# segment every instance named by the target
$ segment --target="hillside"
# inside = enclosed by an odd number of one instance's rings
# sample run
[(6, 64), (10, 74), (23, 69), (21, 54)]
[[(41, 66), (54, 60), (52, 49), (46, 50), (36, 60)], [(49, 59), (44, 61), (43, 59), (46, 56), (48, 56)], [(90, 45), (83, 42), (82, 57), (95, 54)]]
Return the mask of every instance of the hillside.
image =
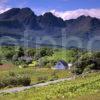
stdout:
[(100, 86), (99, 82), (100, 78), (100, 73), (93, 73), (91, 74), (90, 74), (85, 77), (79, 77), (75, 80), (68, 81), (62, 82), (56, 84), (52, 84), (48, 86), (43, 87), (35, 88), (30, 89), (23, 92), (8, 94), (1, 94), (0, 97), (1, 100), (8, 100), (8, 98), (15, 100), (23, 100), (21, 99), (25, 98), (25, 100), (29, 99), (30, 100), (42, 100), (40, 99), (45, 100), (67, 100), (65, 99), (70, 100), (84, 100), (85, 97), (85, 100), (89, 100), (87, 99), (92, 98), (89, 96), (93, 96), (92, 97), (93, 100), (99, 100), (100, 94), (99, 96), (100, 92)]
[[(29, 8), (21, 8), (23, 9), (17, 8), (13, 8), (1, 14), (0, 15), (0, 39), (2, 40), (1, 44), (6, 45), (23, 45), (28, 44), (29, 47), (44, 46), (53, 46), (54, 44), (54, 47), (63, 47), (65, 48), (74, 46), (77, 47), (83, 48), (87, 48), (89, 46), (87, 46), (89, 41), (96, 36), (97, 37), (99, 37), (100, 29), (100, 19), (89, 17), (91, 16), (80, 16), (80, 17), (76, 19), (66, 20), (64, 22), (64, 20), (53, 15), (52, 13), (48, 12), (43, 15), (38, 16)], [(94, 41), (92, 50), (93, 49), (100, 49), (99, 42), (100, 41)], [(81, 45), (77, 45), (77, 40), (81, 43)], [(71, 39), (71, 41), (67, 41)]]

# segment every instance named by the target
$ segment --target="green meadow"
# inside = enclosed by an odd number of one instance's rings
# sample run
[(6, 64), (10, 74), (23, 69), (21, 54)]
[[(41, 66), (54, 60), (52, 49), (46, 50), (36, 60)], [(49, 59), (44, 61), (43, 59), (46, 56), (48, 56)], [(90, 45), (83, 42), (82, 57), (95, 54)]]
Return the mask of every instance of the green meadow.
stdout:
[[(42, 48), (38, 48), (37, 50), (32, 48), (28, 49), (20, 47), (16, 47), (16, 51), (13, 47), (1, 47), (0, 56), (0, 89), (1, 91), (5, 89), (5, 90), (11, 88), (9, 89), (16, 87), (28, 86), (36, 84), (43, 83), (50, 81), (52, 81), (64, 78), (68, 78), (76, 75), (76, 79), (68, 81), (60, 82), (55, 84), (51, 84), (47, 86), (32, 88), (28, 90), (23, 91), (16, 93), (1, 93), (0, 96), (0, 100), (8, 100), (8, 98), (11, 100), (23, 100), (24, 97), (24, 100), (89, 100), (91, 95), (91, 100), (99, 100), (100, 94), (100, 52), (89, 52), (84, 50), (76, 49), (62, 49)], [(72, 65), (71, 69), (63, 70), (55, 70), (54, 67), (61, 59), (67, 63), (71, 63)], [(4, 52), (2, 54), (1, 50), (2, 51)]]
[[(8, 97), (11, 100), (23, 100), (24, 97), (24, 100), (89, 100), (89, 98), (92, 98), (92, 100), (99, 100), (100, 94), (100, 74), (99, 72), (97, 73), (91, 73), (83, 77), (81, 76), (78, 77), (74, 80), (62, 82), (56, 84), (52, 84), (48, 86), (38, 88), (34, 88), (17, 93), (5, 94), (0, 94), (0, 100), (8, 100)], [(91, 96), (93, 97), (90, 97)]]

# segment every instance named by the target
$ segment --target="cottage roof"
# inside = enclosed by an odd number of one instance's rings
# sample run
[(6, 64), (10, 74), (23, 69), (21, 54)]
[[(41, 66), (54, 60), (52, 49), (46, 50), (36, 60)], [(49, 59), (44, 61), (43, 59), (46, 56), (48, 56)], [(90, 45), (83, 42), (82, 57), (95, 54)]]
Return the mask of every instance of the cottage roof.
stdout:
[(61, 62), (64, 66), (68, 66), (67, 62), (63, 61), (65, 60), (61, 60), (57, 62)]

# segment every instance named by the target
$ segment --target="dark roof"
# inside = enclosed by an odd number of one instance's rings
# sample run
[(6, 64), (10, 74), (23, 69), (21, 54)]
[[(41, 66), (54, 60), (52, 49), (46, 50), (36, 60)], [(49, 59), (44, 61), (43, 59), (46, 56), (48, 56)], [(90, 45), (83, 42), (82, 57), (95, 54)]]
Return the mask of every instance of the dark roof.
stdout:
[(61, 62), (64, 66), (68, 66), (67, 62), (63, 61), (65, 60), (61, 60), (57, 62)]

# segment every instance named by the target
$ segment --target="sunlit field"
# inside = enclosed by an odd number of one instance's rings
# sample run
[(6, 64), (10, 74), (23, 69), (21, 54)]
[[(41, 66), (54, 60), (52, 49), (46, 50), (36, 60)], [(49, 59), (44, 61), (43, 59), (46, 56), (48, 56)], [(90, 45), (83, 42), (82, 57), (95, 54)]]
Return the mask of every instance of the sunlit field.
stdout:
[[(3, 100), (8, 100), (8, 97), (11, 100), (23, 100), (23, 97), (26, 100), (89, 100), (89, 98), (91, 98), (91, 100), (99, 100), (100, 94), (99, 96), (100, 92), (100, 73), (91, 73), (86, 76), (82, 77), (81, 76), (76, 78), (77, 79), (69, 81), (61, 82), (56, 84), (52, 84), (48, 86), (37, 88), (32, 88), (32, 89), (17, 93), (7, 94), (0, 94), (0, 99)], [(90, 96), (92, 95), (92, 97), (89, 97)]]
[[(70, 71), (66, 70), (55, 70), (48, 68), (30, 68), (32, 67), (28, 68), (22, 68), (22, 69), (14, 67), (15, 68), (10, 69), (12, 68), (5, 70), (5, 69), (1, 71), (0, 72), (0, 81), (7, 79), (12, 76), (17, 75), (23, 76), (24, 75), (28, 75), (26, 76), (30, 77), (31, 81), (31, 85), (34, 84), (38, 83), (45, 82), (52, 80), (58, 80), (56, 79), (71, 77), (72, 75), (72, 73)], [(8, 87), (4, 87), (7, 88), (12, 87), (14, 86), (6, 86)]]

